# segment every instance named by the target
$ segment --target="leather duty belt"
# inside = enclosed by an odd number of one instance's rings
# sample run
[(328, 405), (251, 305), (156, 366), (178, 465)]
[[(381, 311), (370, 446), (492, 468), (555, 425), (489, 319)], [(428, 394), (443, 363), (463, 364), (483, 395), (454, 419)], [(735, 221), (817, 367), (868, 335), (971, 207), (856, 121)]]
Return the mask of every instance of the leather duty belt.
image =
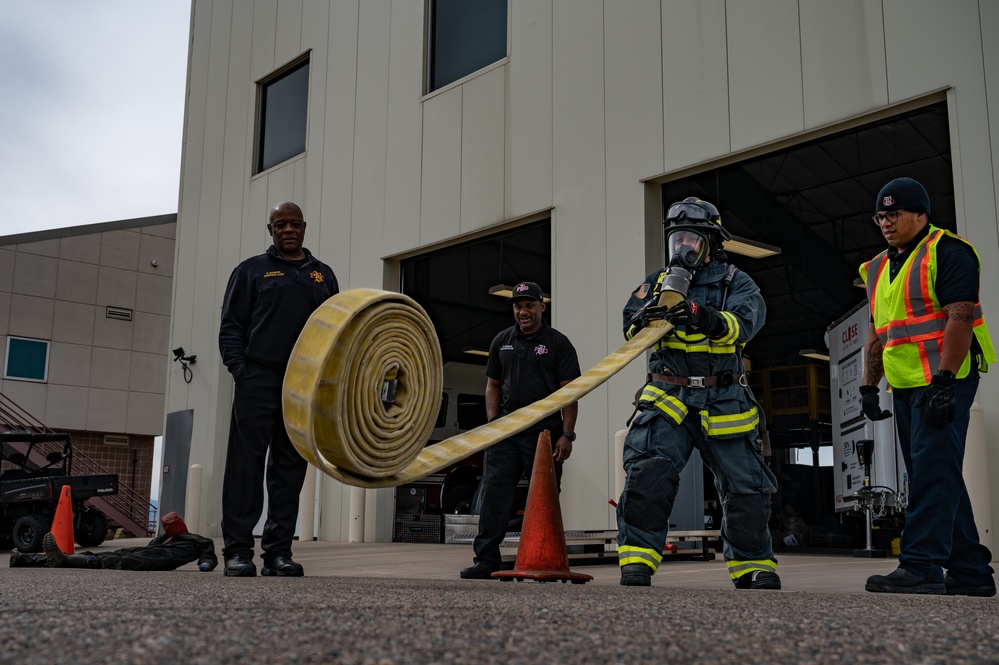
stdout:
[(744, 374), (740, 375), (736, 375), (730, 372), (728, 372), (715, 376), (697, 376), (685, 377), (656, 373), (649, 374), (649, 380), (672, 384), (690, 388), (705, 388), (717, 385), (725, 387), (737, 382), (741, 385), (746, 385), (746, 378)]

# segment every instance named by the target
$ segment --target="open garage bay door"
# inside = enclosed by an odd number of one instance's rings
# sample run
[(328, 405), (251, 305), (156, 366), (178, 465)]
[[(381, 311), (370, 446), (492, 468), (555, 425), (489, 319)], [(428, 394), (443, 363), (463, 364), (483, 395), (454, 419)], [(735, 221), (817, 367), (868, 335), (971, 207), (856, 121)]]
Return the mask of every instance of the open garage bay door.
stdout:
[(767, 302), (767, 325), (746, 348), (755, 366), (785, 364), (802, 349), (825, 349), (824, 331), (865, 297), (854, 284), (859, 264), (887, 247), (877, 227), (870, 221), (878, 191), (888, 180), (905, 175), (920, 181), (930, 193), (933, 224), (955, 231), (955, 211), (947, 107), (945, 101), (882, 120), (662, 185), (663, 205), (694, 195), (710, 201), (719, 207), (724, 225), (732, 234), (782, 248), (781, 254), (757, 260), (738, 256), (729, 257), (758, 283)]

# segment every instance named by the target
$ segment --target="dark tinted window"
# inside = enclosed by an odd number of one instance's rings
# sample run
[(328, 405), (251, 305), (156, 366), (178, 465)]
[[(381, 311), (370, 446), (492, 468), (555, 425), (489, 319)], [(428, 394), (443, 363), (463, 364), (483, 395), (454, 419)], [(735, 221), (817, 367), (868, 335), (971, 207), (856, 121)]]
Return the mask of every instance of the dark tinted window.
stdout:
[(47, 380), (47, 356), (49, 344), (47, 341), (9, 337), (7, 341), (7, 360), (4, 370), (4, 378), (23, 379), (42, 381)]
[(264, 171), (305, 151), (306, 145), (307, 110), (309, 75), (309, 62), (307, 60), (274, 78), (260, 84), (258, 119), (256, 174)]
[(507, 56), (507, 0), (431, 0), (430, 11), (430, 34), (428, 92), (440, 88)]

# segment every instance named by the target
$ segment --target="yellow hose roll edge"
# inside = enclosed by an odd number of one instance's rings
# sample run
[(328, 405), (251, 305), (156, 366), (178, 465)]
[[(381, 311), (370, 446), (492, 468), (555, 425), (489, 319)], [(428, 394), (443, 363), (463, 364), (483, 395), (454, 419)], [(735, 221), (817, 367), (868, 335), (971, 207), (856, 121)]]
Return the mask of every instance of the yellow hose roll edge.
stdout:
[[(313, 313), (300, 334), (290, 358), (283, 385), (283, 404), (286, 429), (298, 452), (311, 463), (334, 477), (344, 474), (366, 478), (383, 478), (396, 474), (415, 460), (428, 440), (439, 410), (443, 381), (441, 353), (434, 327), (424, 310), (407, 295), (371, 289), (351, 289), (329, 299)], [(392, 377), (398, 381), (393, 403), (382, 403), (383, 384)]]
[[(439, 409), (443, 383), (443, 367), (437, 335), (425, 311), (414, 300), (402, 294), (372, 289), (350, 289), (329, 299), (309, 318), (296, 343), (283, 381), (284, 423), (294, 446), (305, 459), (331, 477), (351, 485), (370, 488), (399, 486), (425, 477), (528, 428), (590, 393), (673, 329), (666, 321), (655, 321), (584, 374), (542, 400), (474, 429), (426, 447)], [(399, 381), (394, 402), (386, 407), (381, 398), (383, 383), (392, 377)]]

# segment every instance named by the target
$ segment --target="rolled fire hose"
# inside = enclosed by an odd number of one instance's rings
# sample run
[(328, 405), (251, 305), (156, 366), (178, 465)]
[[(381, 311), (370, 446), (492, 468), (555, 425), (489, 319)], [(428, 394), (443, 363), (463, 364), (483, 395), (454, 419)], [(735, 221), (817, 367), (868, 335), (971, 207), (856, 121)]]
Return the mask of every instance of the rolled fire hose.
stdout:
[(404, 294), (372, 289), (351, 289), (331, 297), (310, 316), (294, 347), (283, 382), (283, 405), (286, 429), (296, 449), (308, 461), (328, 475), (347, 484), (367, 488), (392, 487), (416, 481), (526, 429), (590, 393), (667, 334), (673, 325), (656, 320), (588, 371), (545, 398), (481, 426), (427, 447), (438, 413), (443, 384), (443, 367), (438, 339), (431, 320), (419, 304)]

